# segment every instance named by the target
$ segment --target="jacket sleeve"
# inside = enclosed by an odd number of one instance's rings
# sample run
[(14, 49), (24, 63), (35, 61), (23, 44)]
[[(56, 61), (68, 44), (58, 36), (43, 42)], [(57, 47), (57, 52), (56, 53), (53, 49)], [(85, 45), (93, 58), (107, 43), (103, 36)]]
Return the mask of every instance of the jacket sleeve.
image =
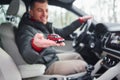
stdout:
[(69, 25), (61, 29), (54, 28), (55, 33), (56, 33), (65, 38), (67, 37), (65, 36), (67, 36), (77, 29), (77, 28), (81, 26), (81, 24), (79, 20), (77, 20), (73, 22)]

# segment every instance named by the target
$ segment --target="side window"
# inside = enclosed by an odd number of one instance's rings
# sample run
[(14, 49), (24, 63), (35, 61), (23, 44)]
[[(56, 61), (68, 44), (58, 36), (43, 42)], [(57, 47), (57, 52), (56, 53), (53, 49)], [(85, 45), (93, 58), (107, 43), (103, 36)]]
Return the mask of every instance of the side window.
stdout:
[(6, 10), (7, 12), (8, 5), (0, 5), (0, 25), (1, 23), (6, 21), (5, 16), (6, 18)]
[(78, 16), (69, 11), (65, 9), (60, 7), (54, 6), (49, 5), (49, 15), (48, 13), (49, 17), (48, 21), (53, 23), (53, 26), (59, 28), (65, 27), (65, 26), (70, 24), (72, 22), (78, 18)]
[(6, 22), (10, 22), (14, 24), (16, 26), (18, 26), (20, 19), (20, 17), (9, 15), (6, 14), (7, 10), (9, 6), (10, 5), (0, 5), (0, 24)]

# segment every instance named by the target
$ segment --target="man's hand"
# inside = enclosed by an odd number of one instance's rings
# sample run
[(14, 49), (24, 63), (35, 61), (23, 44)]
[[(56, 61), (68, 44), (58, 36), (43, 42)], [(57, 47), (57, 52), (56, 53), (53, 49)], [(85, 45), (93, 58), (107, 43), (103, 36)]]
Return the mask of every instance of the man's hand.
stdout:
[(92, 16), (84, 16), (79, 18), (80, 23), (83, 23), (87, 21), (87, 20), (92, 18)]
[(35, 35), (33, 39), (33, 44), (40, 48), (46, 48), (52, 46), (64, 46), (66, 44), (64, 42), (58, 43), (55, 42), (55, 41), (47, 39), (44, 38), (43, 34), (39, 33), (35, 34)]

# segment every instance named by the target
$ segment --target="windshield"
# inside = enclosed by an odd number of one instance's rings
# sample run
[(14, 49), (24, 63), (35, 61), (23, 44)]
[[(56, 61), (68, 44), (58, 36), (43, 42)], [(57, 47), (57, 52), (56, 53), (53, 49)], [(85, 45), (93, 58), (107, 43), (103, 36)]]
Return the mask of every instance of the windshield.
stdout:
[(120, 2), (119, 0), (76, 0), (73, 5), (82, 10), (89, 15), (92, 15), (96, 21), (100, 22), (104, 22), (119, 23), (120, 21), (120, 14), (119, 16), (120, 12), (120, 4), (119, 6)]

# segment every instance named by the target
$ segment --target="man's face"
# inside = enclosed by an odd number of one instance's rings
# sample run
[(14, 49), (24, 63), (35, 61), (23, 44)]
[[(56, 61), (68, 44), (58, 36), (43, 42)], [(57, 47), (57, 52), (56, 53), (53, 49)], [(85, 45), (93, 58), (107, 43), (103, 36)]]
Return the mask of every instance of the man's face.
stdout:
[(45, 3), (35, 2), (34, 7), (30, 10), (30, 14), (32, 18), (33, 19), (37, 21), (42, 22), (44, 24), (46, 24), (48, 20), (48, 3), (46, 1)]

